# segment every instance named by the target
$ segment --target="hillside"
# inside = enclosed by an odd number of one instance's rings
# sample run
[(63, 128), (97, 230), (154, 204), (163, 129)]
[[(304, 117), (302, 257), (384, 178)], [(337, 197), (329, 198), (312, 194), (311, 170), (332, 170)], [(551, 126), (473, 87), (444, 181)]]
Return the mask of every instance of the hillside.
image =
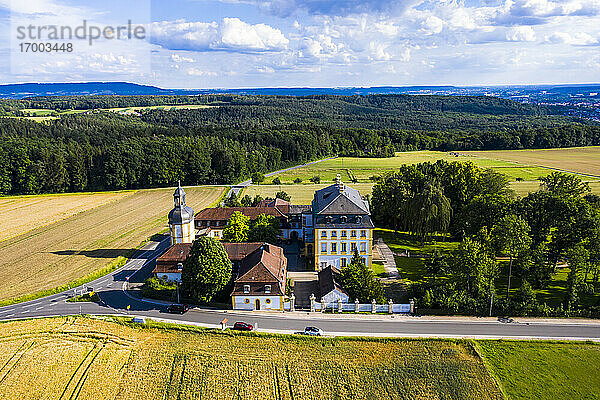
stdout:
[(510, 100), (484, 96), (419, 96), (397, 95), (343, 96), (320, 95), (297, 97), (275, 96), (204, 95), (200, 96), (86, 96), (40, 97), (23, 100), (0, 100), (0, 139), (0, 194), (25, 194), (149, 188), (174, 185), (180, 178), (185, 185), (216, 184), (232, 184), (247, 178), (255, 171), (266, 172), (333, 155), (382, 158), (392, 156), (397, 151), (424, 150), (475, 150), (572, 147), (600, 144), (600, 125), (592, 121), (556, 115), (560, 111), (552, 107), (518, 103)]

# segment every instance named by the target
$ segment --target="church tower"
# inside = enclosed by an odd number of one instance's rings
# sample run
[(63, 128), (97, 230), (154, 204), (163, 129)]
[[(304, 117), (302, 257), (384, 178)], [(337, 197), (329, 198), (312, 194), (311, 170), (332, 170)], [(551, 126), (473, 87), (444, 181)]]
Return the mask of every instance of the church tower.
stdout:
[(174, 207), (169, 214), (169, 225), (171, 237), (171, 244), (184, 243), (191, 243), (195, 240), (194, 212), (192, 208), (186, 205), (186, 193), (178, 182), (178, 186), (173, 195), (174, 199)]

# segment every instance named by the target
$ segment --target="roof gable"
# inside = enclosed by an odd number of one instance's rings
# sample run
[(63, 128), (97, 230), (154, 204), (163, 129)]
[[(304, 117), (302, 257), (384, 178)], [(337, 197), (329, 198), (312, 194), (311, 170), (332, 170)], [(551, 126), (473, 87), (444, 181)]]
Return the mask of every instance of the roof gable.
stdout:
[(314, 192), (313, 209), (316, 214), (370, 214), (368, 204), (362, 198), (358, 190), (342, 184), (335, 184)]

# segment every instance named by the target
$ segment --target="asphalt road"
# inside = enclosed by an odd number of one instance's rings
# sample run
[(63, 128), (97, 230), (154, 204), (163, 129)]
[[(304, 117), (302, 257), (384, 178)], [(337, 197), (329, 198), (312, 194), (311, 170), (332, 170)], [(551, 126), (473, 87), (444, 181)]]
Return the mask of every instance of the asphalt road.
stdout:
[(0, 320), (64, 315), (89, 314), (105, 315), (109, 314), (134, 315), (211, 327), (216, 327), (226, 317), (231, 325), (234, 321), (244, 321), (255, 324), (260, 331), (291, 333), (302, 330), (307, 326), (319, 326), (326, 334), (337, 335), (423, 337), (515, 338), (532, 339), (589, 340), (600, 341), (600, 322), (538, 320), (527, 322), (506, 322), (490, 319), (474, 319), (462, 318), (433, 319), (424, 317), (352, 315), (348, 314), (337, 315), (301, 312), (290, 313), (246, 312), (204, 309), (194, 309), (183, 315), (166, 314), (166, 305), (156, 302), (143, 301), (127, 290), (128, 285), (143, 282), (151, 273), (154, 260), (170, 245), (167, 239), (159, 243), (151, 242), (120, 269), (87, 285), (95, 290), (101, 300), (100, 304), (87, 302), (73, 303), (65, 302), (73, 294), (73, 290), (27, 302), (0, 308)]

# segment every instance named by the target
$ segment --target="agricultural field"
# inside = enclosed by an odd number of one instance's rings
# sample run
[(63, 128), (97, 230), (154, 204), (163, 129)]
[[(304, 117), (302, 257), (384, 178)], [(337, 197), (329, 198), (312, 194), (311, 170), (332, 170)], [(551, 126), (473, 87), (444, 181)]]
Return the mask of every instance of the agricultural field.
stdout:
[(132, 114), (135, 112), (150, 110), (155, 109), (159, 110), (168, 111), (183, 109), (200, 109), (209, 108), (215, 106), (203, 105), (195, 105), (170, 105), (148, 106), (132, 107), (116, 108), (104, 109), (104, 110), (122, 113), (128, 114)]
[(486, 152), (475, 153), (461, 152), (458, 156), (448, 152), (428, 151), (416, 151), (412, 152), (402, 152), (396, 153), (395, 157), (385, 158), (364, 158), (342, 157), (313, 164), (300, 168), (282, 173), (268, 178), (269, 180), (279, 177), (282, 183), (292, 183), (297, 178), (302, 179), (303, 183), (308, 183), (312, 176), (319, 175), (322, 182), (332, 182), (338, 173), (342, 175), (343, 180), (349, 182), (355, 179), (359, 182), (370, 182), (369, 178), (396, 169), (404, 164), (413, 164), (425, 162), (434, 162), (438, 160), (455, 161), (470, 161), (482, 168), (492, 168), (507, 175), (513, 180), (534, 180), (551, 172), (542, 165), (534, 165), (524, 161), (495, 159), (485, 155)]
[[(590, 148), (566, 149), (490, 151), (453, 153), (430, 151), (398, 152), (394, 158), (364, 158), (342, 157), (317, 163), (269, 177), (267, 183), (278, 177), (284, 190), (289, 193), (295, 190), (302, 192), (298, 197), (305, 198), (304, 189), (293, 189), (288, 186), (297, 179), (301, 179), (303, 184), (311, 186), (309, 179), (314, 176), (320, 176), (322, 182), (333, 182), (337, 174), (341, 174), (343, 181), (353, 186), (352, 181), (357, 181), (363, 195), (370, 193), (373, 184), (370, 178), (398, 168), (402, 165), (426, 162), (434, 162), (441, 159), (448, 161), (470, 161), (482, 168), (491, 168), (508, 176), (511, 181), (511, 187), (517, 195), (524, 196), (528, 193), (539, 189), (538, 178), (552, 173), (552, 168), (562, 169), (582, 175), (582, 179), (588, 182), (594, 193), (600, 193), (600, 147), (588, 147)], [(267, 193), (270, 189), (263, 188), (259, 193)], [(312, 191), (320, 186), (314, 185)]]
[(82, 317), (46, 319), (0, 323), (0, 398), (37, 399), (43, 398), (84, 399), (312, 399), (442, 399), (503, 399), (500, 390), (470, 342), (435, 340), (311, 338), (288, 336), (231, 334), (184, 327), (174, 330), (161, 327), (135, 328), (123, 323), (119, 324)]
[(460, 152), (463, 154), (479, 158), (496, 160), (500, 162), (510, 162), (557, 169), (570, 172), (600, 177), (600, 146), (591, 146), (589, 147), (550, 149), (522, 150), (498, 151), (470, 151)]
[[(311, 204), (316, 190), (323, 188), (332, 184), (331, 182), (327, 183), (304, 185), (252, 185), (244, 189), (241, 195), (242, 197), (246, 194), (253, 198), (255, 195), (259, 194), (263, 197), (270, 197), (274, 198), (278, 191), (284, 191), (290, 195), (292, 204)], [(373, 184), (371, 183), (360, 183), (358, 184), (350, 184), (350, 186), (359, 190), (363, 196), (369, 193), (371, 193)]]
[(0, 228), (0, 242), (14, 236), (20, 235), (35, 228), (50, 224), (113, 201), (119, 200), (132, 194), (131, 190), (119, 192), (108, 192), (65, 194), (59, 194), (32, 196), (14, 196), (0, 197), (0, 218), (3, 222)]
[(600, 376), (598, 368), (600, 364), (600, 345), (590, 343), (526, 342), (506, 341), (479, 341), (478, 345), (485, 362), (492, 374), (500, 382), (507, 397), (514, 400), (523, 399), (551, 400), (564, 399), (596, 399), (600, 398), (598, 391), (600, 387)]
[[(0, 242), (0, 304), (23, 299), (34, 294), (40, 294), (102, 270), (114, 259), (131, 255), (142, 242), (167, 227), (167, 214), (173, 206), (172, 189), (153, 189), (113, 194), (65, 195), (66, 202), (63, 206), (63, 213), (79, 212), (61, 220), (60, 210), (45, 210), (43, 215), (33, 215), (39, 226)], [(25, 197), (3, 197), (0, 201), (9, 202), (7, 206), (0, 209), (2, 221), (10, 220), (10, 224), (17, 225), (9, 200), (14, 199), (16, 203), (23, 202), (20, 212), (29, 218), (29, 209), (39, 211), (40, 202), (55, 201), (52, 196), (29, 196)], [(186, 189), (188, 204), (197, 210), (212, 205), (219, 200), (225, 189), (220, 187), (194, 187)], [(94, 208), (85, 208), (78, 196), (87, 197)], [(52, 223), (47, 223), (52, 218), (57, 220)], [(54, 203), (47, 203), (49, 208)]]

